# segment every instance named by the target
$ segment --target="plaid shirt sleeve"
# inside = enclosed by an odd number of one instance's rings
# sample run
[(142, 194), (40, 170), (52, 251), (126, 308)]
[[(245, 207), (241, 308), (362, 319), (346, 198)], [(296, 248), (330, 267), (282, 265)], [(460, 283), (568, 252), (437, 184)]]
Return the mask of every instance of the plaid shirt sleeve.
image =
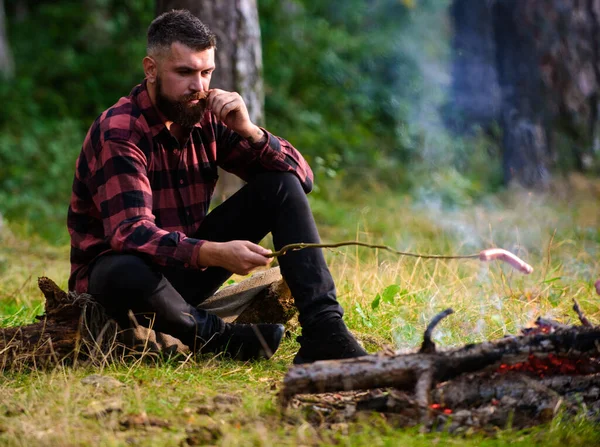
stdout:
[(238, 176), (246, 181), (251, 180), (256, 174), (267, 171), (291, 172), (298, 177), (305, 192), (308, 193), (312, 190), (314, 178), (310, 167), (300, 152), (287, 141), (270, 133), (265, 129), (261, 128), (265, 133), (268, 139), (261, 145), (253, 145), (239, 135), (228, 128), (221, 121), (212, 121), (217, 147), (217, 163), (221, 168)]
[(148, 255), (156, 264), (186, 267), (195, 267), (198, 252), (203, 241), (188, 237), (182, 232), (168, 232), (155, 225), (155, 217), (152, 212), (152, 191), (147, 174), (147, 160), (143, 151), (131, 141), (123, 140), (105, 140), (96, 160), (95, 168), (91, 180), (95, 187), (94, 201), (101, 214), (105, 234), (112, 249), (118, 252), (136, 252)]

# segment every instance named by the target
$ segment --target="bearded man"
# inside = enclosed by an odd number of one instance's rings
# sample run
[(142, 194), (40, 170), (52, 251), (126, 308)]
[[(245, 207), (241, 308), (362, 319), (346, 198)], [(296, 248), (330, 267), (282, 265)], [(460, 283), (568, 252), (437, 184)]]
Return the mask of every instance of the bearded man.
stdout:
[[(143, 60), (145, 80), (98, 117), (89, 130), (77, 163), (67, 222), (71, 237), (71, 266), (69, 289), (91, 294), (123, 328), (130, 326), (129, 311), (134, 314), (138, 323), (174, 336), (198, 352), (225, 353), (244, 360), (268, 357), (279, 347), (284, 326), (272, 324), (244, 325), (229, 324), (197, 306), (209, 297), (234, 273), (243, 275), (270, 263), (269, 251), (257, 244), (271, 231), (276, 249), (291, 243), (320, 241), (306, 195), (312, 189), (313, 175), (302, 155), (288, 142), (251, 123), (244, 101), (238, 93), (209, 88), (215, 67), (216, 37), (200, 20), (185, 10), (167, 12), (154, 20), (148, 30), (147, 56)], [(280, 260), (280, 268), (298, 307), (302, 334), (295, 363), (362, 356), (366, 353), (344, 325), (332, 278), (320, 249), (306, 249), (286, 254)], [(248, 183), (239, 191), (208, 214), (210, 201), (217, 178), (217, 166), (236, 174)]]

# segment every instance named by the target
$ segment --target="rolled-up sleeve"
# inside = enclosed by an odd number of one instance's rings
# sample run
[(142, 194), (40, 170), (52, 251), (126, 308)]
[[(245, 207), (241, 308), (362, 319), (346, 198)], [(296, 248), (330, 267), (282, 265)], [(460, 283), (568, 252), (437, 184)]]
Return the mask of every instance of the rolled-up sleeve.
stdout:
[(217, 148), (217, 163), (223, 169), (234, 174), (247, 181), (251, 180), (256, 174), (267, 171), (291, 172), (297, 176), (300, 181), (305, 192), (308, 193), (312, 190), (314, 178), (310, 166), (298, 150), (286, 140), (272, 134), (265, 129), (261, 128), (268, 137), (262, 145), (253, 145), (238, 134), (230, 130), (222, 122), (212, 122)]

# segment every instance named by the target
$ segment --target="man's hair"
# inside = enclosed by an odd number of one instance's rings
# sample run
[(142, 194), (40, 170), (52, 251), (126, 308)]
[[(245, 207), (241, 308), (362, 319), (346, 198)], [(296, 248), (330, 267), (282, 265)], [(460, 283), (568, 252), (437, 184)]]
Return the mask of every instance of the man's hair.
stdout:
[(147, 36), (147, 54), (152, 55), (170, 49), (172, 43), (179, 42), (197, 51), (202, 51), (211, 48), (216, 47), (216, 36), (203, 22), (187, 10), (173, 10), (160, 15), (153, 20), (148, 29)]

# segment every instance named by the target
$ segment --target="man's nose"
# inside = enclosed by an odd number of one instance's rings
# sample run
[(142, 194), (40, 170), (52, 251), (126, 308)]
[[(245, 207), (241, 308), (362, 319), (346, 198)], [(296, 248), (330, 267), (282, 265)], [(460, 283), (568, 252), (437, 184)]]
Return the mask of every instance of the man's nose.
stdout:
[(189, 87), (190, 89), (191, 90), (195, 92), (202, 91), (206, 90), (201, 73), (197, 74), (199, 75), (194, 76), (191, 83)]

